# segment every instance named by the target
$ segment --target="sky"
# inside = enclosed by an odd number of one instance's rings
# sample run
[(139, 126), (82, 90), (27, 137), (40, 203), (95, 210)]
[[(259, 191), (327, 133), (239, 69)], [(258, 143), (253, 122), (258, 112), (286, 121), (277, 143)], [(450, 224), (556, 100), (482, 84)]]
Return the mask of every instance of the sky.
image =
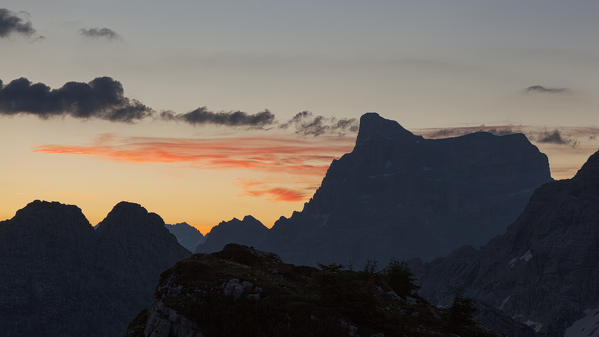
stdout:
[[(596, 147), (595, 133), (599, 123), (599, 19), (599, 2), (593, 0), (415, 1), (149, 1), (64, 1), (4, 0), (0, 6), (0, 30), (0, 79), (5, 87), (22, 77), (58, 91), (39, 96), (28, 86), (29, 97), (4, 90), (0, 97), (0, 219), (9, 218), (32, 199), (56, 200), (79, 205), (92, 224), (98, 223), (118, 200), (136, 201), (161, 215), (167, 223), (186, 221), (205, 232), (220, 221), (252, 214), (269, 226), (280, 216), (289, 216), (293, 210), (300, 210), (318, 186), (331, 160), (352, 149), (358, 116), (372, 110), (426, 136), (437, 137), (440, 130), (475, 130), (494, 127), (524, 132), (549, 156), (554, 178), (569, 178)], [(96, 95), (111, 93), (113, 101), (100, 101)], [(561, 138), (549, 137), (556, 129)], [(77, 86), (62, 86), (69, 82), (79, 82)], [(76, 100), (86, 96), (86, 105)]]

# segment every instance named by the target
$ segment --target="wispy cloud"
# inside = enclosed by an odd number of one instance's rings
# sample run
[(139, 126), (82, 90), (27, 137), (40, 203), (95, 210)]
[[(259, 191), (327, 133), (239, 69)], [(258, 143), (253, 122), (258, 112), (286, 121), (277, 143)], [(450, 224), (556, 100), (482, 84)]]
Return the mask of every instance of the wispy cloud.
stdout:
[(425, 137), (434, 139), (452, 137), (456, 137), (476, 132), (488, 132), (499, 136), (517, 133), (525, 134), (530, 141), (537, 143), (577, 146), (578, 141), (574, 138), (578, 138), (577, 133), (587, 134), (587, 137), (592, 137), (599, 132), (597, 129), (589, 128), (582, 129), (580, 128), (569, 128), (568, 132), (573, 134), (569, 136), (564, 135), (560, 130), (556, 129), (549, 131), (545, 128), (540, 127), (517, 125), (510, 125), (490, 126), (480, 125), (482, 126), (464, 127), (459, 127), (432, 129), (425, 129), (419, 130), (416, 132)]
[(428, 138), (436, 139), (441, 138), (445, 138), (462, 136), (468, 134), (478, 132), (488, 132), (492, 134), (500, 136), (505, 135), (513, 134), (514, 133), (523, 132), (520, 126), (507, 125), (493, 126), (489, 126), (481, 125), (479, 126), (458, 127), (440, 128), (435, 128), (427, 129), (415, 130), (416, 133)]
[(271, 201), (294, 202), (303, 201), (308, 198), (308, 191), (297, 189), (293, 189), (288, 187), (274, 186), (271, 184), (265, 182), (249, 181), (244, 181), (240, 180), (239, 182), (244, 192), (238, 195), (242, 197), (246, 196), (255, 197), (268, 197)]
[(531, 94), (539, 93), (546, 94), (557, 94), (569, 92), (569, 88), (563, 88), (547, 87), (540, 85), (532, 85), (534, 86), (527, 87), (525, 90), (526, 93)]
[(324, 142), (283, 136), (209, 139), (134, 137), (122, 137), (106, 134), (100, 136), (92, 145), (60, 145), (50, 144), (37, 146), (33, 151), (41, 153), (88, 156), (108, 160), (135, 163), (187, 163), (197, 169), (246, 169), (300, 175), (323, 176), (332, 160), (352, 149), (353, 138), (331, 137)]
[(177, 120), (186, 122), (193, 125), (203, 125), (208, 124), (228, 126), (239, 126), (264, 127), (274, 123), (275, 117), (268, 109), (254, 114), (250, 114), (242, 111), (220, 112), (214, 112), (209, 110), (204, 106), (190, 112), (181, 114), (176, 114), (169, 111), (165, 111), (160, 114), (161, 118), (165, 120)]
[(308, 136), (319, 136), (325, 134), (332, 134), (343, 135), (347, 132), (354, 133), (358, 131), (359, 123), (355, 118), (342, 119), (328, 118), (319, 115), (315, 115), (311, 112), (307, 111), (302, 111), (285, 123), (279, 125), (280, 128), (284, 129), (293, 128), (296, 134)]
[(114, 40), (120, 40), (121, 38), (119, 34), (113, 30), (105, 27), (101, 28), (96, 27), (94, 28), (83, 28), (78, 31), (84, 37), (94, 39), (101, 39), (113, 41)]

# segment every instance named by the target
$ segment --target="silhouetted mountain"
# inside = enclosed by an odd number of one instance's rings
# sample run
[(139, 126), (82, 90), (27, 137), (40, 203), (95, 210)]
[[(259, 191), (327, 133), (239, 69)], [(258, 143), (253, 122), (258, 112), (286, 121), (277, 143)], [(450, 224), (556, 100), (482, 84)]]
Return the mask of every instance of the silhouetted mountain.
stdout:
[(117, 336), (123, 334), (127, 323), (135, 313), (149, 303), (154, 286), (161, 272), (189, 254), (164, 227), (164, 223), (160, 217), (147, 211), (137, 204), (119, 203), (102, 222), (95, 232), (78, 207), (52, 202), (34, 201), (21, 210), (12, 219), (0, 222), (0, 335), (9, 337), (24, 336)]
[(220, 252), (209, 254), (197, 254), (178, 263), (163, 274), (156, 290), (154, 303), (135, 318), (130, 325), (127, 333), (127, 337), (196, 337), (200, 336), (223, 337), (370, 337), (375, 336), (398, 337), (402, 336), (489, 337), (497, 336), (479, 327), (470, 320), (468, 302), (461, 307), (455, 306), (445, 310), (434, 307), (416, 295), (406, 291), (395, 272), (403, 274), (405, 270), (398, 266), (391, 272), (354, 271), (342, 269), (336, 266), (327, 266), (320, 269), (283, 264), (278, 256), (235, 244), (229, 244)]
[[(523, 209), (535, 188), (551, 180), (547, 158), (521, 134), (498, 136), (483, 132), (447, 139), (425, 139), (406, 130), (396, 122), (385, 119), (374, 113), (367, 113), (360, 119), (360, 128), (353, 151), (332, 162), (320, 187), (301, 212), (294, 212), (291, 218), (280, 218), (262, 241), (243, 241), (264, 250), (276, 252), (287, 262), (303, 264), (332, 263), (363, 265), (370, 258), (385, 264), (391, 258), (431, 258), (443, 255), (464, 244), (480, 245), (504, 231)], [(229, 237), (220, 240), (217, 249), (244, 236), (228, 232)]]
[(166, 227), (171, 234), (175, 235), (180, 245), (181, 245), (191, 252), (194, 252), (197, 246), (205, 241), (204, 235), (198, 230), (194, 227), (184, 222), (180, 223), (174, 224), (167, 224)]
[(90, 326), (98, 327), (95, 315), (86, 307), (95, 302), (102, 302), (102, 285), (97, 284), (95, 278), (96, 274), (90, 264), (93, 260), (94, 234), (93, 229), (78, 207), (39, 201), (34, 201), (16, 213), (12, 219), (0, 222), (0, 334), (4, 336), (63, 336), (70, 332), (74, 336), (86, 335)]
[(419, 266), (418, 271), (422, 286), (421, 293), (434, 303), (448, 304), (458, 292), (501, 310), (510, 316), (535, 328), (543, 336), (564, 336), (564, 330), (586, 314), (586, 319), (576, 324), (566, 335), (571, 336), (582, 336), (585, 326), (584, 336), (595, 336), (597, 320), (593, 318), (599, 308), (599, 205), (599, 152), (591, 156), (574, 178), (546, 183), (534, 193), (526, 209), (504, 234), (495, 238), (479, 249), (467, 247), (458, 250), (447, 257)]
[(196, 252), (201, 253), (209, 253), (222, 250), (225, 245), (229, 243), (234, 243), (251, 246), (258, 245), (263, 241), (268, 230), (262, 223), (253, 217), (248, 215), (241, 220), (235, 218), (227, 222), (223, 221), (211, 229), (211, 230), (206, 236), (205, 242), (196, 248)]

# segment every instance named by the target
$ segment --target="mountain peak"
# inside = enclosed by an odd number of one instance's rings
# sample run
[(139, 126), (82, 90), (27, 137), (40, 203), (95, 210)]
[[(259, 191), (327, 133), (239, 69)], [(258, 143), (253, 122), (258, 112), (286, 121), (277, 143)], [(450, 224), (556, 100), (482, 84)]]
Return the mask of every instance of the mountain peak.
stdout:
[(256, 219), (256, 218), (251, 215), (248, 215), (244, 216), (244, 217), (242, 221), (244, 222), (249, 221), (254, 222), (258, 222), (260, 221)]
[(35, 212), (41, 210), (64, 210), (77, 211), (82, 212), (78, 207), (73, 205), (63, 204), (59, 202), (53, 201), (52, 202), (40, 200), (34, 200), (18, 211), (17, 213), (28, 213)]
[(373, 112), (369, 112), (362, 115), (360, 119), (360, 126), (356, 142), (356, 147), (374, 139), (392, 140), (396, 140), (404, 138), (412, 138), (416, 136), (401, 126), (398, 122), (381, 117), (378, 113)]
[(72, 220), (78, 223), (83, 223), (91, 228), (91, 226), (83, 214), (80, 208), (74, 205), (63, 204), (55, 201), (51, 202), (39, 200), (35, 200), (16, 212), (15, 219), (38, 218), (44, 222), (51, 221), (56, 221), (60, 225), (65, 225), (64, 221), (57, 221), (61, 219), (66, 220), (66, 219)]
[(142, 230), (146, 231), (152, 228), (159, 230), (165, 226), (164, 222), (160, 216), (154, 213), (150, 213), (142, 206), (140, 204), (123, 201), (121, 201), (113, 207), (104, 220), (98, 224), (97, 229), (100, 232), (108, 231), (108, 228), (121, 228), (119, 231), (126, 227), (128, 231)]
[(147, 213), (147, 210), (137, 203), (134, 203), (125, 201), (121, 201), (114, 206), (111, 212), (139, 212), (143, 211), (143, 212)]

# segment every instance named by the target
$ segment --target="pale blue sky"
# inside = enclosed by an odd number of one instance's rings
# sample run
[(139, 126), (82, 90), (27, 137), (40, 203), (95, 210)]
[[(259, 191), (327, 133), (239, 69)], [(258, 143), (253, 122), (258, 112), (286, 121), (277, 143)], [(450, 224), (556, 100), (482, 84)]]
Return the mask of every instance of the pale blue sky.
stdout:
[[(88, 81), (97, 76), (108, 75), (122, 81), (128, 94), (157, 109), (169, 109), (184, 112), (205, 104), (215, 110), (241, 109), (252, 113), (267, 107), (284, 119), (303, 109), (327, 115), (355, 117), (366, 111), (380, 111), (414, 128), (483, 123), (567, 124), (576, 125), (598, 124), (599, 56), (599, 2), (582, 0), (568, 1), (543, 0), (517, 1), (250, 1), (46, 1), (6, 0), (2, 6), (14, 11), (29, 11), (34, 26), (46, 39), (35, 43), (17, 38), (0, 41), (3, 57), (0, 67), (0, 77), (4, 82), (20, 76), (57, 86), (69, 80)], [(84, 40), (77, 30), (86, 27), (108, 27), (119, 33), (124, 40), (109, 42)], [(571, 88), (570, 94), (525, 96), (522, 89), (535, 84)]]

